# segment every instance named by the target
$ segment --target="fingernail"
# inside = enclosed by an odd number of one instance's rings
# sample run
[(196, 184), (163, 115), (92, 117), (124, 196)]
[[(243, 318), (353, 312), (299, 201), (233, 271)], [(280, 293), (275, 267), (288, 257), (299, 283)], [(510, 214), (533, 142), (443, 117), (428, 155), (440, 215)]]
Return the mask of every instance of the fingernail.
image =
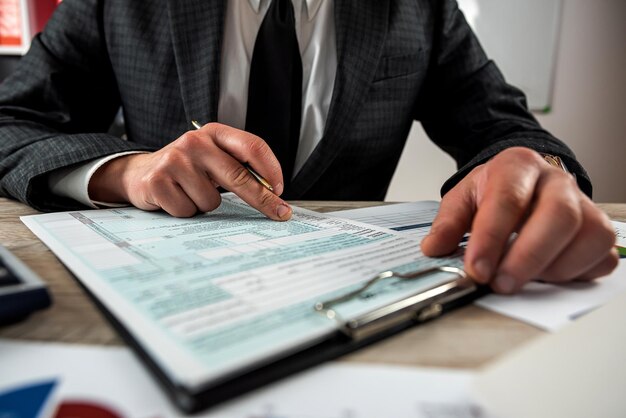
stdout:
[(497, 276), (495, 280), (495, 284), (496, 290), (502, 293), (510, 293), (514, 292), (516, 286), (516, 282), (514, 278), (506, 274), (502, 274)]
[(483, 283), (488, 282), (492, 275), (492, 268), (490, 262), (486, 259), (478, 259), (473, 265), (475, 273), (479, 276), (474, 278)]
[(287, 219), (289, 214), (291, 210), (290, 210), (289, 206), (282, 204), (278, 206), (277, 210), (277, 214), (280, 219)]
[(279, 196), (283, 193), (284, 189), (284, 186), (282, 182), (281, 183), (277, 183), (274, 187), (274, 191), (277, 196)]

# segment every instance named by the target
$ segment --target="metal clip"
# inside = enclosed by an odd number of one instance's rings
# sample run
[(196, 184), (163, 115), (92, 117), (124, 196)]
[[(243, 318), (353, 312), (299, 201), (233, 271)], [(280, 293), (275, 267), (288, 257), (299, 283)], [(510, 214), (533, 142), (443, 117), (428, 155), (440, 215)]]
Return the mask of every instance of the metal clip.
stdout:
[[(336, 298), (323, 302), (318, 302), (314, 305), (314, 309), (328, 318), (337, 322), (340, 331), (354, 340), (360, 340), (376, 334), (408, 320), (423, 322), (438, 316), (442, 313), (445, 303), (473, 292), (477, 287), (464, 270), (458, 267), (440, 266), (404, 274), (391, 271), (386, 271), (379, 274), (365, 283), (358, 289)], [(402, 280), (412, 280), (438, 272), (451, 273), (455, 275), (453, 279), (426, 289), (402, 299), (349, 320), (343, 320), (333, 307), (359, 296), (373, 285), (383, 280), (394, 278)]]

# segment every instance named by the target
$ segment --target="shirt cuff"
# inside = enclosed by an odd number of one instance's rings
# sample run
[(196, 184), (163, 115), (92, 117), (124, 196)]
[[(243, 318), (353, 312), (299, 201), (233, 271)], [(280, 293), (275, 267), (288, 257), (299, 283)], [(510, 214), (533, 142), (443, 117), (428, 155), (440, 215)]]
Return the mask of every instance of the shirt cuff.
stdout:
[(85, 205), (96, 209), (102, 207), (124, 207), (130, 205), (127, 203), (115, 203), (95, 201), (89, 198), (88, 188), (91, 178), (96, 171), (104, 164), (116, 158), (133, 154), (143, 154), (149, 152), (141, 151), (128, 151), (114, 154), (85, 163), (77, 166), (73, 166), (56, 170), (49, 175), (48, 180), (48, 184), (52, 193), (56, 195), (73, 199)]

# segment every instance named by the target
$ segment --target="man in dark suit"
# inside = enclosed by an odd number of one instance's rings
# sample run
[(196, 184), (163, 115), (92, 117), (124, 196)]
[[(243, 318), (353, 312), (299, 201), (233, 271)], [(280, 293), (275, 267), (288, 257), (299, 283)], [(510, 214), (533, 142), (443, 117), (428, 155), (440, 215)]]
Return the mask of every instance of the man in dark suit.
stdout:
[[(129, 203), (146, 210), (163, 209), (177, 217), (215, 209), (220, 204), (219, 187), (232, 191), (273, 220), (288, 220), (292, 212), (283, 199), (383, 199), (413, 120), (419, 120), (435, 143), (455, 158), (460, 170), (443, 185), (441, 211), (422, 247), (427, 255), (440, 255), (452, 251), (466, 231), (473, 230), (465, 258), (467, 271), (477, 280), (503, 293), (513, 292), (536, 276), (551, 281), (590, 279), (609, 273), (617, 263), (612, 230), (606, 216), (590, 202), (591, 182), (569, 149), (539, 126), (527, 109), (522, 92), (506, 84), (494, 63), (488, 60), (453, 0), (376, 0), (364, 1), (292, 0), (248, 0), (166, 0), (144, 1), (108, 0), (64, 0), (43, 33), (36, 38), (16, 73), (0, 87), (0, 192), (43, 210), (66, 210), (98, 203)], [(120, 105), (124, 111), (128, 141), (105, 133)], [(274, 194), (255, 181), (242, 164), (248, 163), (271, 183)], [(283, 139), (276, 140), (269, 132), (286, 120)], [(516, 230), (520, 235), (507, 252), (509, 237)], [(192, 130), (192, 119), (206, 123), (199, 131)], [(277, 66), (273, 56), (289, 60)], [(548, 165), (544, 159), (561, 164), (560, 168)], [(286, 97), (273, 98), (275, 92), (287, 93)]]

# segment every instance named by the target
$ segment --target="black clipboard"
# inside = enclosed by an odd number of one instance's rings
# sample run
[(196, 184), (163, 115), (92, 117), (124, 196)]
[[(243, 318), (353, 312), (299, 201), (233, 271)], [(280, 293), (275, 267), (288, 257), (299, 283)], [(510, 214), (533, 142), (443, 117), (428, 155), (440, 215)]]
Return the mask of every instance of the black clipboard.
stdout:
[[(389, 337), (411, 327), (436, 318), (451, 310), (464, 305), (489, 292), (488, 287), (476, 284), (463, 269), (456, 267), (439, 266), (404, 274), (388, 271), (383, 272), (365, 283), (357, 290), (331, 300), (317, 302), (312, 308), (337, 324), (337, 331), (329, 337), (314, 345), (257, 367), (229, 375), (220, 380), (209, 382), (193, 390), (173, 382), (149, 353), (124, 325), (80, 280), (76, 280), (128, 344), (146, 365), (170, 399), (183, 413), (191, 414), (211, 407), (293, 374), (349, 353)], [(451, 273), (454, 278), (353, 318), (345, 320), (340, 317), (335, 308), (343, 302), (356, 297), (378, 282), (394, 278), (400, 280), (414, 280), (438, 272)]]

